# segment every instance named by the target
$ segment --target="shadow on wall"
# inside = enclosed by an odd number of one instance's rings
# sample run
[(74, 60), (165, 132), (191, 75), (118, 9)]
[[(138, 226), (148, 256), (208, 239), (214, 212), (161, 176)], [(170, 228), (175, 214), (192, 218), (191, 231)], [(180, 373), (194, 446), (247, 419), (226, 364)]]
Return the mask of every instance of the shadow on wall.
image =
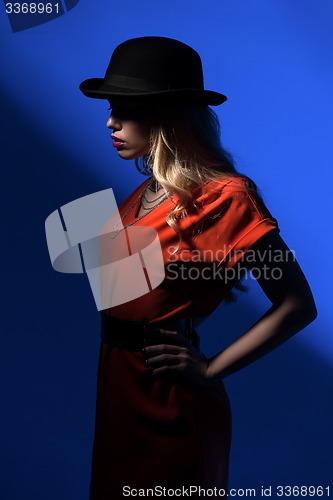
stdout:
[[(2, 171), (2, 228), (1, 241), (4, 264), (2, 274), (5, 306), (2, 316), (2, 343), (0, 369), (2, 383), (1, 468), (4, 478), (1, 487), (1, 498), (5, 500), (44, 500), (46, 490), (48, 500), (87, 499), (94, 420), (99, 332), (99, 318), (87, 280), (82, 276), (65, 275), (52, 271), (44, 236), (44, 221), (49, 213), (64, 202), (104, 188), (97, 179), (95, 185), (84, 173), (78, 178), (79, 165), (69, 164), (61, 145), (47, 140), (13, 104), (4, 100), (2, 143), (5, 158)], [(327, 484), (331, 477), (333, 439), (331, 430), (332, 402), (332, 369), (297, 340), (293, 339), (288, 343), (255, 364), (225, 380), (232, 404), (234, 420), (231, 468), (231, 487), (258, 487), (262, 485)], [(229, 330), (235, 332), (241, 331), (243, 317), (251, 318), (256, 315), (256, 308), (250, 296), (234, 305), (222, 307), (200, 330), (206, 351), (215, 352), (230, 340)]]
[[(331, 472), (333, 441), (331, 422), (333, 411), (333, 368), (316, 353), (302, 343), (302, 335), (310, 333), (317, 334), (315, 322), (264, 358), (225, 379), (225, 385), (231, 401), (233, 417), (233, 436), (231, 456), (230, 487), (255, 487), (258, 495), (262, 485), (312, 485), (333, 486)], [(262, 315), (262, 304), (256, 303), (256, 293), (238, 294), (237, 304), (223, 304), (200, 329), (203, 348), (210, 355), (223, 349), (251, 326)], [(272, 499), (277, 497), (272, 489)]]

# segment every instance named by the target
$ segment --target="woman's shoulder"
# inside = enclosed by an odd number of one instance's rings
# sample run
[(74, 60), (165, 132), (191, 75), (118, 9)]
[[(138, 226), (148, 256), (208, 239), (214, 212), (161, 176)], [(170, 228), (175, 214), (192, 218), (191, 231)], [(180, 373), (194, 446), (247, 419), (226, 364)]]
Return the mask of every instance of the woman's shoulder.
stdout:
[(218, 191), (225, 190), (242, 190), (247, 191), (256, 190), (256, 186), (253, 180), (247, 176), (242, 174), (237, 175), (233, 174), (232, 175), (228, 175), (209, 181), (204, 187), (204, 192)]
[(256, 212), (262, 219), (267, 218), (271, 218), (272, 216), (263, 199), (261, 194), (258, 190), (254, 181), (246, 175), (230, 175), (215, 179), (210, 181), (203, 186), (198, 197), (195, 198), (194, 206), (197, 210), (199, 209), (205, 214), (216, 213), (229, 213), (231, 217), (237, 217), (244, 213)]
[(258, 195), (257, 187), (253, 180), (246, 176), (241, 174), (237, 175), (234, 174), (211, 180), (204, 184), (198, 192), (197, 202), (211, 203), (219, 199), (232, 196), (237, 196)]

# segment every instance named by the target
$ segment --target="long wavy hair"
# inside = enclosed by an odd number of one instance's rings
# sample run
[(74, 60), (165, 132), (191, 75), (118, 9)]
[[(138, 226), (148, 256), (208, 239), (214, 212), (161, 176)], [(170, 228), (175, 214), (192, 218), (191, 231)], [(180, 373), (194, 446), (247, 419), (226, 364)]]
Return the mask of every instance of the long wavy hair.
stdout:
[(226, 177), (235, 176), (243, 177), (248, 189), (257, 193), (257, 186), (246, 176), (237, 171), (231, 154), (222, 147), (219, 119), (216, 114), (209, 106), (203, 105), (164, 105), (151, 108), (150, 112), (152, 121), (151, 134), (151, 149), (148, 155), (136, 161), (136, 165), (140, 172), (154, 177), (159, 184), (168, 192), (177, 196), (178, 202), (167, 216), (167, 223), (181, 236), (176, 216), (180, 214), (184, 216), (195, 207), (194, 198), (198, 196), (198, 189), (204, 190), (206, 184)]
[[(153, 177), (167, 192), (177, 195), (178, 202), (167, 216), (166, 221), (175, 230), (179, 237), (179, 248), (182, 241), (182, 236), (178, 221), (178, 215), (184, 216), (195, 208), (195, 199), (198, 195), (198, 189), (204, 191), (206, 184), (210, 182), (233, 176), (242, 177), (248, 190), (259, 196), (255, 183), (245, 175), (237, 171), (232, 156), (221, 144), (221, 133), (219, 120), (215, 112), (207, 105), (180, 105), (168, 106), (151, 107), (150, 113), (152, 121), (151, 134), (151, 148), (148, 155), (137, 160), (136, 165), (140, 172)], [(230, 291), (224, 300), (232, 303), (237, 297)], [(247, 291), (240, 279), (233, 287), (239, 290)]]

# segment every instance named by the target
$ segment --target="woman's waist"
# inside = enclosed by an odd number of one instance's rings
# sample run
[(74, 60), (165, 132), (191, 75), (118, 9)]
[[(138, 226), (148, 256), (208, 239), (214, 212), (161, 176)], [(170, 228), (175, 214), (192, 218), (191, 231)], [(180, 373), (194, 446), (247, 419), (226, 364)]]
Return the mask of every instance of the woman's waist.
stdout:
[(134, 351), (143, 349), (146, 345), (156, 343), (174, 343), (167, 336), (163, 336), (163, 330), (168, 331), (174, 331), (179, 333), (187, 340), (194, 345), (198, 346), (199, 342), (199, 337), (193, 326), (193, 318), (184, 318), (170, 319), (152, 322), (146, 321), (129, 321), (121, 319), (102, 313), (101, 316), (101, 338), (102, 342), (121, 349)]

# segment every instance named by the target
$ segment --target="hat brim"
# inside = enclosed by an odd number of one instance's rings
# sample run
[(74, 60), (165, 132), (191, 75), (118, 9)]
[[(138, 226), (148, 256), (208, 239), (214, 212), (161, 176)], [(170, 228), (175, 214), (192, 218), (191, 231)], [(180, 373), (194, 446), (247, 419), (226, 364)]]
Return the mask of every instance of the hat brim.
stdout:
[(86, 97), (110, 100), (115, 99), (127, 99), (139, 101), (169, 102), (176, 102), (181, 101), (186, 103), (191, 102), (216, 106), (221, 104), (227, 100), (226, 96), (220, 93), (214, 91), (198, 89), (176, 89), (157, 91), (148, 91), (128, 89), (109, 85), (105, 83), (104, 78), (93, 78), (83, 81), (80, 85), (80, 89)]

